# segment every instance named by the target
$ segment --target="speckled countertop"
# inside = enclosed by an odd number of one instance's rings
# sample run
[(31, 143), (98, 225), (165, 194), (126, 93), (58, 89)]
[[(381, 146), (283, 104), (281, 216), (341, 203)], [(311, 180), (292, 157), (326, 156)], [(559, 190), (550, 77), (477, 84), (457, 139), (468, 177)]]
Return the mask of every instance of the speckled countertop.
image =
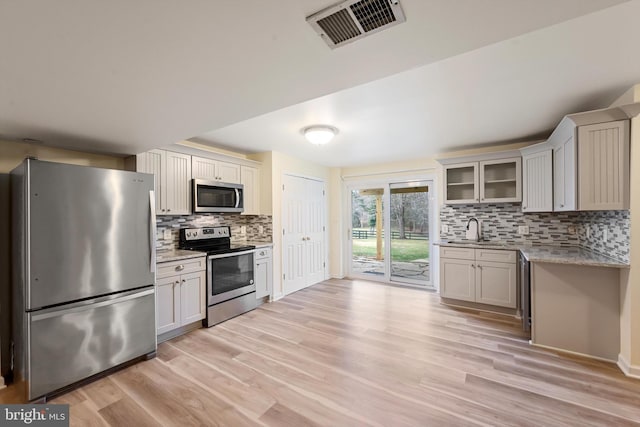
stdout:
[(467, 241), (452, 241), (442, 240), (434, 242), (434, 245), (443, 246), (485, 249), (513, 250), (520, 250), (523, 246), (522, 244), (510, 243), (505, 243), (494, 241), (483, 241), (479, 242)]
[(531, 262), (539, 262), (580, 265), (601, 267), (624, 268), (629, 268), (629, 264), (617, 260), (591, 251), (577, 246), (535, 246), (515, 243), (487, 242), (470, 242), (448, 241), (445, 240), (433, 243), (436, 245), (443, 246), (483, 249), (519, 250), (526, 259)]
[(242, 242), (244, 243), (255, 246), (257, 248), (261, 248), (272, 247), (274, 243), (270, 242), (265, 242), (249, 241), (245, 241), (247, 242)]
[(160, 250), (156, 252), (156, 263), (175, 261), (184, 259), (195, 258), (203, 256), (207, 256), (205, 252), (194, 251), (190, 250), (175, 249), (173, 250)]
[(602, 267), (623, 268), (629, 268), (629, 264), (614, 259), (603, 255), (598, 254), (580, 247), (534, 246), (520, 248), (521, 252), (526, 259), (531, 262), (541, 262)]

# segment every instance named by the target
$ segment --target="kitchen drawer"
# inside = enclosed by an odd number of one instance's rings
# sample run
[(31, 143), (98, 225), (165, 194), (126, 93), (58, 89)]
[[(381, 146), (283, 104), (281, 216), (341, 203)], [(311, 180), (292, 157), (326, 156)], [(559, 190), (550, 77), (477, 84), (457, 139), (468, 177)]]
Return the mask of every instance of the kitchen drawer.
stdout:
[(271, 257), (271, 248), (259, 248), (255, 250), (255, 259), (258, 260), (269, 258)]
[(517, 252), (512, 250), (503, 250), (481, 249), (476, 249), (476, 260), (479, 261), (495, 262), (506, 263), (511, 263), (515, 264), (517, 259)]
[(206, 256), (162, 263), (156, 264), (156, 278), (158, 279), (173, 276), (177, 274), (181, 274), (206, 270)]
[(475, 249), (471, 248), (467, 248), (444, 246), (440, 246), (440, 258), (448, 258), (470, 260), (475, 260)]

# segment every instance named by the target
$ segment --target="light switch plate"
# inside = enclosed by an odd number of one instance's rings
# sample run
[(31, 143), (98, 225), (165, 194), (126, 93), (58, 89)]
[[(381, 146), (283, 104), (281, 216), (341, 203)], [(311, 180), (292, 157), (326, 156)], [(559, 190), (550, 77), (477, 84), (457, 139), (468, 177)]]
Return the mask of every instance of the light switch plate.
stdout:
[(449, 226), (446, 224), (442, 224), (441, 227), (441, 232), (444, 233), (448, 233), (449, 231)]
[(603, 241), (608, 241), (608, 229), (605, 227), (603, 230), (602, 237), (603, 235)]
[(172, 236), (171, 229), (165, 229), (163, 235), (164, 240), (171, 240), (172, 238)]
[(519, 226), (518, 229), (518, 234), (522, 235), (526, 235), (529, 234), (529, 226)]
[(241, 234), (246, 234), (246, 226), (242, 225), (244, 226), (241, 226)]
[(264, 229), (263, 225), (259, 225), (258, 230), (259, 234), (263, 234), (264, 233)]

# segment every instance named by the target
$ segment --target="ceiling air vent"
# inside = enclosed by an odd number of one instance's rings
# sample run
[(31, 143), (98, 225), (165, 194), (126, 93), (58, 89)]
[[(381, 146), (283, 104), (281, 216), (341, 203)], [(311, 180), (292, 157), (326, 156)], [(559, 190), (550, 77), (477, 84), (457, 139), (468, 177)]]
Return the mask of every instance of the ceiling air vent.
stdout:
[(407, 21), (398, 0), (348, 0), (316, 13), (306, 18), (309, 23), (331, 48), (335, 48), (359, 39), (397, 24)]

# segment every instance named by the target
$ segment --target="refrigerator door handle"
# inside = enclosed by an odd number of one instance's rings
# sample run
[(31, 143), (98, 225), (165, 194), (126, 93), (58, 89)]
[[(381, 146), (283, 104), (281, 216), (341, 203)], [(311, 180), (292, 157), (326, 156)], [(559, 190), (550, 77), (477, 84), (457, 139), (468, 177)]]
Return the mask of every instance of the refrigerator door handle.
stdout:
[(149, 232), (150, 254), (150, 271), (155, 273), (156, 256), (155, 237), (155, 220), (156, 216), (155, 205), (155, 197), (154, 190), (149, 190), (150, 204), (150, 211)]
[(113, 295), (102, 298), (95, 299), (84, 301), (74, 304), (70, 308), (59, 309), (59, 307), (52, 308), (40, 311), (36, 314), (32, 314), (31, 321), (37, 321), (83, 311), (116, 304), (126, 301), (143, 297), (154, 293), (155, 289), (151, 288), (143, 291), (135, 291), (127, 292), (124, 296)]

